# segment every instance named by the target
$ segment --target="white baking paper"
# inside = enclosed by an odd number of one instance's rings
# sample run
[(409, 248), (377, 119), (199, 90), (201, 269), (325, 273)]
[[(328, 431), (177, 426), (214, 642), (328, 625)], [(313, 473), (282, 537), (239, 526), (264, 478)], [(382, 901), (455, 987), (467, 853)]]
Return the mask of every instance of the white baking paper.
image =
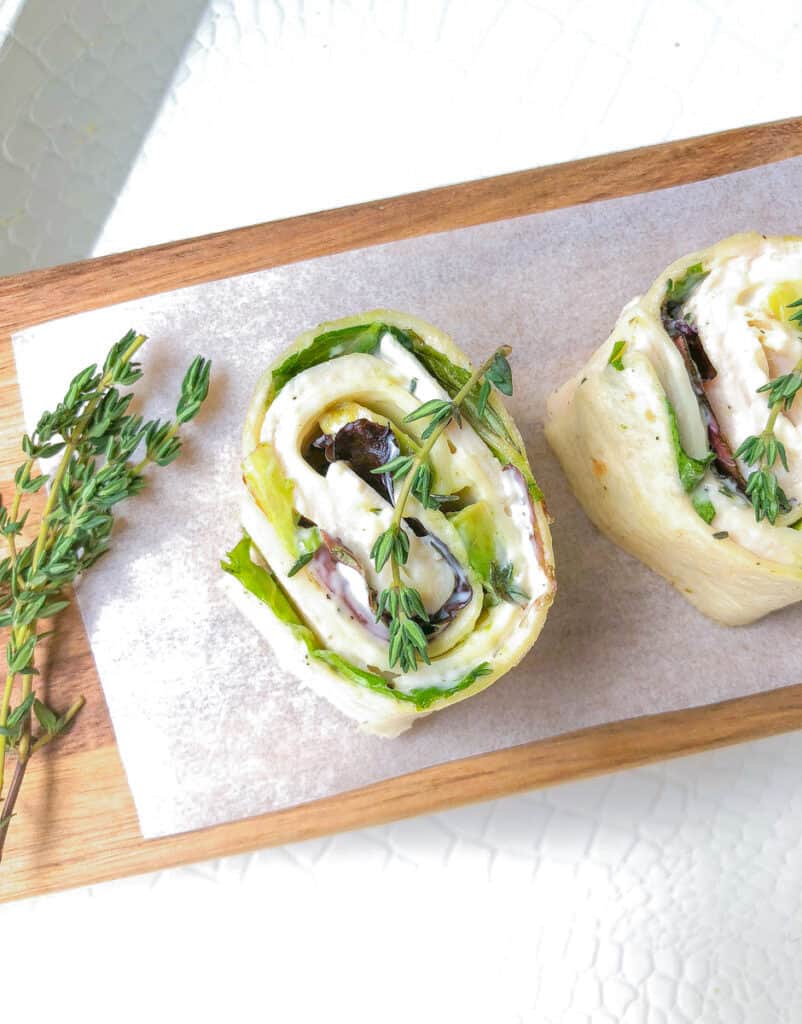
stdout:
[[(27, 427), (58, 400), (74, 372), (102, 355), (131, 326), (151, 337), (141, 356), (147, 373), (138, 387), (147, 414), (170, 414), (185, 366), (198, 351), (214, 359), (210, 399), (186, 433), (186, 451), (168, 470), (155, 472), (146, 493), (122, 507), (111, 552), (79, 583), (78, 598), (145, 837), (155, 837), (294, 805), (442, 762), (609, 721), (718, 701), (798, 681), (802, 606), (788, 608), (753, 626), (730, 631), (705, 620), (666, 583), (598, 534), (577, 505), (544, 441), (542, 425), (547, 394), (575, 370), (607, 335), (622, 306), (675, 258), (739, 230), (802, 234), (802, 158), (702, 183), (380, 246), (163, 294), (33, 327), (15, 337), (15, 351)], [(480, 696), (423, 720), (396, 741), (366, 737), (328, 705), (279, 672), (268, 647), (228, 602), (219, 559), (238, 539), (239, 434), (249, 397), (260, 372), (298, 333), (314, 324), (378, 306), (413, 312), (441, 327), (477, 360), (502, 342), (512, 344), (516, 390), (511, 405), (555, 521), (558, 594), (541, 638), (521, 666)]]

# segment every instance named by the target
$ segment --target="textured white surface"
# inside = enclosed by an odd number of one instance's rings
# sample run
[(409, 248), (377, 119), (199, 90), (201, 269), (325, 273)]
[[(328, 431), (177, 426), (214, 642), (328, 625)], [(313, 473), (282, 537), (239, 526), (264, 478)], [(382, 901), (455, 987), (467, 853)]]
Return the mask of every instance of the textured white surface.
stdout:
[[(673, 763), (336, 838), (4, 907), (5, 950), (25, 950), (14, 965), (15, 988), (39, 992), (25, 1011), (29, 1020), (52, 1017), (51, 992), (86, 1020), (340, 1020), (668, 1024), (794, 1024), (802, 1018), (802, 792), (802, 748), (793, 735)], [(615, 5), (586, 0), (311, 2), (178, 2), (0, 2), (0, 138), (0, 268), (3, 272), (423, 186), (797, 113), (802, 82), (800, 10), (796, 2), (626, 0)]]

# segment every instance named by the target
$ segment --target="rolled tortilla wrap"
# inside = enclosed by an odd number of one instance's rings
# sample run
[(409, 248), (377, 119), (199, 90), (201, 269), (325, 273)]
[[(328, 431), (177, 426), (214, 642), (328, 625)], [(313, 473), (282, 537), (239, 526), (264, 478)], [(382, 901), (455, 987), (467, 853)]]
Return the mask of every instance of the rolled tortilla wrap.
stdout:
[(554, 566), (547, 515), (527, 460), (520, 434), (495, 391), (479, 417), (474, 394), (434, 444), (431, 456), (431, 506), (410, 495), (402, 523), (410, 546), (401, 579), (419, 592), (426, 614), (420, 621), (430, 664), (421, 660), (412, 670), (390, 667), (388, 614), (380, 614), (379, 596), (392, 582), (389, 564), (377, 572), (371, 552), (391, 521), (399, 484), (379, 467), (420, 449), (427, 419), (407, 420), (428, 401), (451, 399), (471, 375), (470, 362), (445, 334), (413, 316), (379, 310), (322, 325), (302, 335), (262, 376), (248, 411), (243, 437), (244, 496), (241, 517), (244, 535), (224, 566), (238, 581), (233, 595), (287, 670), (370, 732), (392, 738), (410, 727), (415, 720), (480, 692), (517, 664), (537, 639), (554, 595)]
[[(607, 341), (549, 401), (546, 434), (583, 509), (604, 534), (667, 579), (702, 612), (725, 625), (742, 625), (802, 598), (802, 402), (794, 391), (790, 404), (770, 405), (772, 382), (787, 377), (792, 391), (802, 383), (799, 373), (802, 346), (795, 302), (802, 297), (802, 238), (740, 234), (674, 262), (643, 295), (626, 305)], [(781, 447), (756, 460), (753, 439), (778, 440)], [(754, 480), (763, 471), (774, 480)]]

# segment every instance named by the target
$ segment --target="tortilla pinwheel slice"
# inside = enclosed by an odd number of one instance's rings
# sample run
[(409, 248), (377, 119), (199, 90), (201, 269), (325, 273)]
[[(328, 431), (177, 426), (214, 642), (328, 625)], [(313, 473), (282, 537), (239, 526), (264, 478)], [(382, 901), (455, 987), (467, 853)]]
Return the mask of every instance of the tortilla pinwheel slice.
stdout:
[(237, 580), (232, 595), (255, 627), (266, 636), (280, 665), (371, 733), (394, 738), (418, 719), (481, 692), (519, 662), (538, 637), (554, 594), (554, 564), (547, 516), (517, 429), (497, 393), (511, 394), (512, 384), (504, 347), (477, 370), (445, 334), (413, 316), (378, 310), (323, 325), (302, 335), (262, 376), (249, 409), (243, 435), (243, 536), (222, 567)]
[(740, 234), (674, 262), (643, 296), (626, 305), (613, 331), (580, 372), (550, 398), (546, 433), (577, 497), (590, 518), (609, 538), (666, 578), (698, 609), (724, 625), (746, 624), (802, 598), (802, 329), (802, 238)]

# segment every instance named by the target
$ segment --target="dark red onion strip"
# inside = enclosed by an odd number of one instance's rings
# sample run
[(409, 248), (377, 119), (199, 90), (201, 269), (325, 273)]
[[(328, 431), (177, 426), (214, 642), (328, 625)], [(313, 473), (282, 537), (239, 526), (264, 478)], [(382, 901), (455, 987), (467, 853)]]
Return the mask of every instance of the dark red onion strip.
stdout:
[[(383, 640), (389, 640), (389, 631), (384, 622), (375, 620), (375, 614), (371, 608), (365, 606), (355, 598), (346, 578), (339, 568), (340, 563), (348, 566), (364, 576), (353, 555), (348, 559), (335, 557), (337, 550), (348, 551), (341, 545), (332, 543), (333, 551), (328, 545), (332, 539), (324, 534), (324, 543), (319, 546), (309, 564), (310, 572), (328, 592), (349, 611), (353, 618), (362, 625), (373, 635)], [(368, 585), (368, 591), (372, 598), (375, 596)]]

